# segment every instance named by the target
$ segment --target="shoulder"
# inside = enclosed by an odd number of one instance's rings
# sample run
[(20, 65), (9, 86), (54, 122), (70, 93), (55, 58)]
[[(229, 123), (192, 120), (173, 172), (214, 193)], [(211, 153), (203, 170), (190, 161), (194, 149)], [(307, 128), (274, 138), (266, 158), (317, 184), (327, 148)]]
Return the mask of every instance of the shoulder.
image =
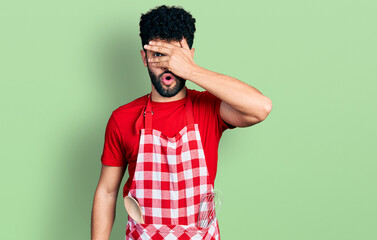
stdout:
[(217, 105), (219, 106), (221, 102), (221, 100), (209, 92), (207, 91), (199, 91), (191, 89), (188, 89), (188, 94), (190, 94), (190, 97), (193, 103), (193, 105), (196, 105), (202, 107), (214, 107)]
[(189, 89), (188, 88), (188, 93), (192, 102), (192, 105), (195, 112), (199, 111), (202, 115), (208, 117), (208, 115), (217, 115), (217, 108), (219, 108), (221, 101), (221, 100), (209, 92), (207, 91), (200, 91)]
[(225, 122), (222, 118), (220, 114), (220, 108), (222, 100), (211, 93), (207, 91), (202, 91), (192, 90), (188, 89), (190, 95), (192, 99), (193, 105), (193, 109), (199, 111), (202, 118), (207, 119), (211, 119), (212, 123), (217, 123), (221, 132), (228, 128), (233, 128), (235, 127)]
[(189, 93), (191, 98), (194, 102), (197, 101), (209, 101), (207, 100), (211, 101), (218, 100), (218, 98), (209, 92), (207, 91), (200, 91), (192, 89), (187, 89), (188, 93)]

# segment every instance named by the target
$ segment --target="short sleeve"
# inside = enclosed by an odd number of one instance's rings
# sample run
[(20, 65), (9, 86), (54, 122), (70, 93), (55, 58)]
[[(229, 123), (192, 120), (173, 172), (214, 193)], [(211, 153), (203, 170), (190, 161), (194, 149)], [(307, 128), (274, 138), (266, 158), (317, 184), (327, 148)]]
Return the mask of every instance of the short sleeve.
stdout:
[(219, 127), (221, 132), (225, 131), (227, 129), (232, 129), (236, 127), (232, 125), (227, 123), (221, 118), (220, 111), (220, 107), (222, 100), (211, 94), (215, 99), (215, 113), (217, 117)]
[(101, 158), (101, 160), (102, 164), (112, 166), (126, 166), (127, 164), (126, 160), (125, 159), (124, 149), (122, 145), (121, 135), (120, 130), (114, 116), (113, 112), (109, 119), (106, 128), (105, 135), (103, 152)]
[(209, 103), (210, 107), (209, 109), (211, 109), (216, 117), (218, 129), (221, 133), (227, 129), (232, 129), (236, 127), (231, 125), (227, 123), (221, 118), (220, 111), (220, 107), (222, 100), (215, 96), (209, 92), (208, 91), (204, 91), (203, 94), (203, 100), (205, 99), (206, 102)]

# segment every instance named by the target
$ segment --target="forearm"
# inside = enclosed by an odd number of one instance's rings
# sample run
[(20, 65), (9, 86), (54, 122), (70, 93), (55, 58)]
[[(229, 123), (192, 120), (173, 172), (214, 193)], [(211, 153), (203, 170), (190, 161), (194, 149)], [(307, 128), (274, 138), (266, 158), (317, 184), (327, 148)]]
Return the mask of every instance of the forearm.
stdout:
[(167, 43), (163, 41), (151, 41), (143, 47), (149, 51), (160, 53), (166, 55), (161, 57), (149, 57), (148, 62), (154, 67), (161, 68), (165, 68), (182, 78), (190, 81), (200, 86), (223, 101), (220, 106), (220, 114), (223, 120), (234, 126), (246, 127), (255, 124), (264, 120), (270, 112), (272, 108), (272, 101), (255, 88), (235, 78), (207, 70), (195, 64), (193, 59), (194, 49), (190, 49), (186, 40), (181, 40), (178, 45), (176, 44)]
[(111, 230), (114, 222), (116, 209), (116, 200), (117, 194), (109, 194), (97, 188), (94, 198), (93, 203), (92, 215), (91, 224), (91, 240), (108, 240), (110, 236)]
[(187, 80), (191, 81), (196, 84), (203, 88), (222, 100), (241, 113), (247, 115), (255, 114), (256, 115), (261, 115), (266, 112), (266, 108), (271, 104), (269, 98), (265, 96), (259, 91), (255, 88), (235, 78), (211, 71), (203, 68), (197, 65), (191, 72), (190, 76)]

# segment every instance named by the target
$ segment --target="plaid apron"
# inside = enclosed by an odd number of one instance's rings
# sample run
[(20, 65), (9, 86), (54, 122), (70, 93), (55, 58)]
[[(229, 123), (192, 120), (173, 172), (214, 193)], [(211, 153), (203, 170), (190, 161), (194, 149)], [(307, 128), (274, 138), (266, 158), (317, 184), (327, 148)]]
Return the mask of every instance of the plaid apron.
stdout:
[(197, 239), (219, 240), (220, 237), (217, 218), (208, 228), (201, 228), (196, 225), (202, 196), (214, 188), (209, 182), (209, 176), (198, 126), (194, 122), (191, 99), (187, 91), (186, 104), (186, 115), (188, 125), (183, 128), (175, 137), (169, 138), (159, 131), (152, 128), (151, 93), (144, 111), (145, 121), (145, 128), (141, 130), (138, 155), (135, 171), (131, 187), (128, 194), (137, 200), (144, 216), (145, 224), (136, 223), (129, 215), (126, 231), (126, 240), (131, 239), (137, 240), (142, 239), (178, 239), (182, 240)]

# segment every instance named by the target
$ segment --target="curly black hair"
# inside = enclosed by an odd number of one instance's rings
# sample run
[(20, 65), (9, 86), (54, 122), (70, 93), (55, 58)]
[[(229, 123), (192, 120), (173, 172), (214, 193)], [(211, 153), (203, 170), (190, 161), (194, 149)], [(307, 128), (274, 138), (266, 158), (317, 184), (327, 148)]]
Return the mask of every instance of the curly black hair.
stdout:
[(192, 48), (194, 36), (194, 32), (196, 31), (195, 24), (195, 20), (190, 13), (184, 10), (183, 8), (174, 6), (170, 7), (163, 5), (150, 10), (150, 11), (145, 14), (142, 14), (139, 25), (140, 27), (140, 35), (143, 46), (151, 40), (155, 39), (159, 39), (168, 41), (181, 41), (184, 37), (187, 41), (189, 47)]

